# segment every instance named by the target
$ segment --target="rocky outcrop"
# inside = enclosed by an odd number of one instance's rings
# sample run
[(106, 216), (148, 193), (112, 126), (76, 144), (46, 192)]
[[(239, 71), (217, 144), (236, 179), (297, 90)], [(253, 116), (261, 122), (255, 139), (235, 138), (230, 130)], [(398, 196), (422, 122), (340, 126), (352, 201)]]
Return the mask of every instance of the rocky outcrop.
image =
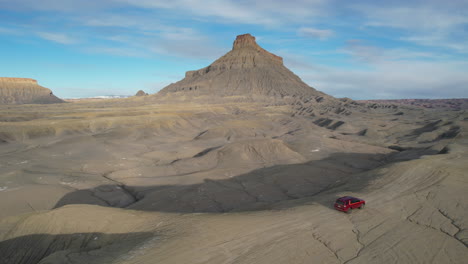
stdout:
[(144, 96), (149, 95), (147, 93), (142, 90), (140, 90), (134, 95), (137, 96)]
[(46, 88), (39, 85), (36, 80), (27, 78), (16, 78), (0, 77), (0, 104), (40, 104), (61, 103), (65, 102), (59, 98), (55, 96), (51, 90)]
[(314, 89), (306, 84), (297, 76), (284, 66), (282, 58), (269, 52), (262, 48), (256, 43), (255, 38), (249, 34), (238, 35), (233, 44), (232, 50), (217, 60), (207, 67), (197, 70), (187, 72), (184, 79), (176, 83), (171, 84), (160, 91), (156, 96), (162, 96), (173, 95), (173, 97), (184, 98), (190, 99), (199, 96), (231, 97), (256, 98), (268, 97), (281, 98), (310, 98), (321, 97), (326, 99), (331, 97)]
[(372, 105), (372, 104), (387, 105), (407, 105), (426, 108), (433, 109), (442, 109), (459, 111), (460, 110), (468, 110), (468, 98), (457, 98), (455, 99), (405, 99), (383, 100), (364, 100), (360, 101), (360, 102)]

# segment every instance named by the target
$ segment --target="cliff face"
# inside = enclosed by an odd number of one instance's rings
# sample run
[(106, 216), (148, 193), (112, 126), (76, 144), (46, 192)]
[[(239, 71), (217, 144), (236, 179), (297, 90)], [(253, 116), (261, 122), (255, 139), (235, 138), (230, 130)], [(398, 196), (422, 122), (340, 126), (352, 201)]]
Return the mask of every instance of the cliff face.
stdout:
[(161, 90), (157, 95), (179, 95), (182, 97), (189, 98), (193, 96), (217, 96), (270, 97), (281, 98), (286, 97), (309, 98), (318, 96), (323, 97), (329, 97), (307, 85), (297, 76), (284, 66), (282, 58), (269, 52), (262, 48), (256, 43), (255, 38), (249, 34), (245, 34), (237, 36), (233, 44), (232, 50), (217, 60), (207, 67), (194, 71), (188, 71), (184, 79), (176, 83), (170, 85)]
[(42, 104), (59, 103), (63, 103), (64, 101), (54, 95), (51, 90), (46, 88), (39, 85), (36, 80), (27, 78), (16, 78), (0, 77), (0, 104)]

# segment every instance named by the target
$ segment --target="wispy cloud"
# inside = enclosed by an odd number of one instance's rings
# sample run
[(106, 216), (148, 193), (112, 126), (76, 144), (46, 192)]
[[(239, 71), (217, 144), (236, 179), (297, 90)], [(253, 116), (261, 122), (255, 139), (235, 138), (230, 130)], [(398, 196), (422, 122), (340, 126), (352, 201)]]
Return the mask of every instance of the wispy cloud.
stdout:
[(208, 59), (213, 60), (227, 51), (216, 45), (209, 36), (205, 36), (202, 34), (196, 34), (193, 32), (188, 34), (165, 32), (158, 37), (148, 41), (149, 46), (149, 50), (155, 53), (169, 56), (173, 56), (183, 58)]
[(82, 0), (43, 0), (39, 1), (33, 0), (17, 0), (13, 1), (9, 0), (0, 0), (1, 9), (5, 9), (18, 11), (33, 10), (51, 11), (70, 12), (78, 12), (86, 10), (100, 10), (111, 7), (116, 6), (116, 2), (112, 0), (108, 1)]
[(74, 17), (74, 20), (84, 26), (90, 27), (105, 28), (118, 28), (135, 29), (143, 31), (157, 31), (163, 29), (167, 27), (159, 19), (152, 17), (147, 14), (138, 12), (129, 14), (125, 13), (119, 13), (101, 12), (99, 16), (95, 16), (94, 14), (81, 14), (78, 16)]
[(316, 38), (321, 40), (325, 40), (333, 36), (334, 34), (335, 33), (331, 30), (325, 29), (319, 29), (307, 27), (303, 27), (298, 30), (298, 35), (305, 37), (307, 37)]
[[(349, 97), (355, 99), (390, 99), (413, 98), (453, 98), (462, 97), (467, 98), (466, 85), (468, 78), (461, 72), (456, 72), (448, 71), (444, 68), (440, 68), (429, 71), (420, 72), (423, 69), (411, 64), (411, 69), (400, 63), (401, 69), (384, 67), (379, 68), (374, 71), (370, 72), (359, 70), (341, 70), (334, 68), (328, 68), (328, 70), (319, 74), (315, 73), (302, 74), (304, 80), (316, 88), (327, 93), (337, 97)], [(428, 74), (430, 77), (423, 77)]]
[(307, 19), (311, 20), (315, 17), (324, 15), (326, 8), (328, 4), (326, 0), (298, 0), (285, 2), (278, 0), (239, 1), (231, 0), (208, 0), (201, 3), (196, 1), (188, 0), (157, 1), (145, 0), (139, 0), (135, 1), (129, 0), (114, 0), (126, 4), (143, 8), (156, 9), (163, 9), (170, 10), (177, 13), (181, 12), (195, 16), (206, 18), (213, 18), (218, 19), (217, 23), (234, 23), (264, 25), (275, 25), (284, 24), (285, 21), (304, 21)]
[(384, 61), (392, 61), (411, 60), (430, 59), (435, 60), (444, 58), (445, 56), (435, 53), (421, 51), (417, 50), (413, 50), (406, 48), (386, 48), (380, 47), (366, 43), (366, 41), (358, 39), (352, 39), (347, 41), (345, 46), (337, 52), (348, 54), (352, 56), (359, 61), (369, 63), (378, 63)]
[(330, 5), (330, 0), (297, 0), (285, 2), (281, 0), (266, 0), (248, 1), (226, 0), (207, 0), (202, 2), (190, 0), (174, 0), (170, 1), (150, 0), (108, 0), (104, 1), (86, 0), (44, 0), (40, 1), (32, 0), (0, 0), (0, 5), (3, 9), (16, 10), (38, 10), (68, 12), (75, 13), (101, 10), (108, 10), (121, 7), (134, 7), (146, 9), (164, 9), (172, 12), (183, 13), (204, 17), (219, 18), (229, 22), (255, 24), (268, 24), (277, 23), (288, 17), (292, 19), (304, 19), (319, 15), (323, 15), (326, 10), (326, 7)]
[(450, 33), (446, 32), (445, 33), (439, 34), (435, 33), (431, 34), (411, 36), (407, 37), (402, 37), (401, 40), (406, 41), (420, 45), (424, 46), (444, 48), (450, 50), (461, 53), (468, 53), (468, 45), (465, 43), (468, 43), (468, 36), (461, 36), (456, 39), (450, 38)]
[(431, 5), (431, 1), (421, 3), (421, 5), (399, 5), (391, 6), (391, 4), (360, 5), (356, 5), (355, 9), (364, 14), (368, 20), (365, 24), (369, 26), (381, 26), (390, 27), (413, 30), (436, 31), (449, 29), (468, 23), (468, 18), (462, 11), (468, 11), (466, 5), (452, 6), (444, 4), (441, 5), (442, 1), (436, 4)]
[(350, 8), (363, 15), (363, 26), (382, 28), (392, 28), (400, 30), (400, 40), (411, 42), (418, 45), (447, 48), (457, 52), (467, 52), (468, 49), (460, 45), (460, 41), (466, 43), (468, 40), (466, 28), (468, 24), (468, 5), (466, 1), (455, 0), (451, 1), (443, 1), (433, 0), (421, 1), (418, 0), (409, 2), (390, 1), (383, 3), (364, 3), (350, 4)]
[(184, 28), (169, 27), (153, 32), (147, 31), (137, 32), (133, 32), (126, 34), (113, 35), (111, 31), (108, 35), (100, 36), (100, 39), (110, 42), (107, 46), (100, 45), (99, 47), (90, 47), (86, 50), (95, 53), (102, 53), (120, 56), (151, 57), (154, 55), (161, 55), (171, 57), (176, 57), (188, 60), (193, 59), (208, 59), (213, 60), (227, 50), (219, 47), (211, 37), (201, 33), (194, 29), (182, 27)]
[(89, 47), (84, 49), (84, 51), (91, 53), (104, 54), (117, 56), (128, 57), (137, 57), (142, 58), (149, 57), (147, 53), (141, 50), (129, 47), (112, 47), (100, 46), (94, 47), (96, 46), (92, 47)]
[[(160, 55), (190, 59), (212, 59), (221, 54), (221, 50), (211, 36), (206, 34), (195, 28), (189, 26), (178, 26), (173, 23), (171, 19), (161, 20), (153, 17), (151, 12), (143, 11), (136, 11), (128, 13), (120, 13), (116, 14), (112, 13), (104, 12), (98, 17), (90, 15), (77, 16), (73, 18), (74, 22), (78, 23), (92, 31), (98, 31), (99, 35), (98, 39), (107, 41), (108, 47), (106, 47), (102, 44), (95, 47), (89, 47), (85, 50), (95, 53), (102, 52), (106, 54), (111, 54), (119, 56), (131, 56), (132, 54), (138, 57), (151, 57), (151, 55)], [(168, 6), (162, 3), (141, 1), (137, 4), (144, 4), (150, 6)]]
[[(381, 56), (366, 68), (358, 67), (354, 69), (319, 65), (302, 60), (298, 57), (294, 57), (291, 63), (289, 57), (285, 57), (285, 63), (307, 83), (317, 89), (337, 97), (349, 97), (355, 99), (389, 99), (412, 98), (452, 98), (463, 97), (468, 98), (468, 91), (467, 87), (468, 77), (465, 72), (468, 67), (468, 63), (462, 60), (449, 60), (441, 62), (425, 61), (414, 59), (391, 60), (386, 56)], [(382, 51), (387, 54), (398, 54), (397, 50)]]
[(18, 29), (10, 28), (0, 27), (0, 34), (11, 35), (21, 35), (22, 33)]
[(67, 35), (61, 33), (41, 32), (37, 32), (36, 34), (40, 37), (44, 39), (58, 43), (67, 45), (71, 44), (75, 44), (79, 42), (78, 40)]

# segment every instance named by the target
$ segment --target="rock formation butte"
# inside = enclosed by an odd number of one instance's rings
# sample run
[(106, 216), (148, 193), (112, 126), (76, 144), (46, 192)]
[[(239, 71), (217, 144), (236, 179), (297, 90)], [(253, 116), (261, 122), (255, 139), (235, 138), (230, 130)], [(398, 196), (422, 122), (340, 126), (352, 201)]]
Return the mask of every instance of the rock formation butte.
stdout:
[(269, 52), (262, 48), (256, 43), (255, 38), (249, 34), (238, 35), (234, 42), (232, 50), (217, 60), (207, 67), (194, 71), (187, 71), (184, 79), (176, 83), (171, 84), (160, 91), (158, 95), (162, 96), (170, 94), (176, 94), (176, 96), (186, 96), (190, 98), (198, 96), (218, 96), (222, 97), (235, 96), (239, 96), (249, 98), (273, 97), (277, 98), (294, 97), (303, 97), (312, 98), (317, 96), (324, 97), (328, 96), (307, 85), (297, 76), (284, 66), (282, 58)]
[(0, 104), (42, 104), (59, 103), (63, 103), (64, 101), (55, 96), (50, 89), (48, 89), (39, 85), (36, 80), (27, 78), (16, 78), (0, 77)]

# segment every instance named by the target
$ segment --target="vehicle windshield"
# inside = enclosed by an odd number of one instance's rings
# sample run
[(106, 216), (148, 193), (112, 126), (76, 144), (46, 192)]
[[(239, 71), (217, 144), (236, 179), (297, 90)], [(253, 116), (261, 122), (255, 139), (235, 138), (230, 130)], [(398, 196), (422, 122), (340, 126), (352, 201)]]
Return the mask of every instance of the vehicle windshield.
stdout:
[(342, 205), (346, 204), (341, 200), (336, 200), (336, 203)]

